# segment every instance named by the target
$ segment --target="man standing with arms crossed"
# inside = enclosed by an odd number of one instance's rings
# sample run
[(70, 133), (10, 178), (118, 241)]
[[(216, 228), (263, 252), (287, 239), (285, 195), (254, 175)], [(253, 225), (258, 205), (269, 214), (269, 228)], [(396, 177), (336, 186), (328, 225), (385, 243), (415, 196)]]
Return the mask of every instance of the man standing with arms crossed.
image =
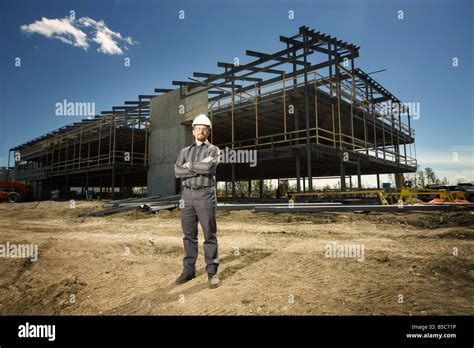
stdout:
[(216, 181), (215, 175), (220, 153), (219, 148), (213, 145), (207, 140), (212, 127), (210, 120), (206, 115), (200, 114), (194, 120), (192, 124), (194, 140), (193, 144), (182, 149), (179, 154), (175, 166), (175, 176), (182, 179), (181, 214), (181, 222), (184, 236), (183, 241), (185, 255), (183, 259), (183, 273), (176, 279), (175, 284), (182, 284), (196, 277), (195, 265), (198, 254), (198, 221), (200, 222), (204, 236), (204, 253), (209, 284), (209, 288), (216, 288), (221, 285), (217, 273), (219, 265), (216, 216), (216, 210), (217, 202), (215, 185)]

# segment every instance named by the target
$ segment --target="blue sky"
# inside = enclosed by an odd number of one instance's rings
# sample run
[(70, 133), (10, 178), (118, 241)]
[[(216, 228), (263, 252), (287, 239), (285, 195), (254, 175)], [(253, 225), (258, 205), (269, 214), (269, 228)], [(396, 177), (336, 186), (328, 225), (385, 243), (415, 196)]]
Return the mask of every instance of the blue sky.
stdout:
[[(474, 164), (473, 39), (473, 2), (468, 0), (418, 1), (414, 0), (402, 1), (254, 1), (247, 0), (225, 1), (153, 1), (149, 0), (101, 1), (25, 1), (1, 0), (0, 8), (0, 165), (5, 165), (9, 148), (67, 124), (79, 121), (81, 117), (55, 116), (55, 104), (63, 100), (95, 103), (97, 113), (136, 98), (138, 94), (151, 94), (154, 88), (171, 88), (171, 80), (185, 80), (194, 71), (219, 72), (216, 61), (231, 61), (238, 56), (243, 64), (251, 59), (245, 56), (245, 49), (272, 52), (284, 48), (278, 39), (279, 35), (290, 36), (297, 33), (299, 26), (305, 25), (361, 47), (356, 65), (367, 72), (388, 69), (372, 76), (402, 101), (420, 103), (420, 119), (412, 121), (416, 132), (416, 145), (419, 165), (433, 167), (439, 176), (446, 176), (453, 182), (459, 177), (474, 181)], [(133, 44), (118, 42), (124, 54), (108, 54), (98, 51), (111, 48), (89, 40), (87, 50), (37, 33), (26, 33), (20, 26), (30, 25), (43, 18), (60, 20), (70, 15), (71, 10), (75, 10), (75, 17), (103, 21), (110, 30), (132, 40)], [(21, 57), (21, 67), (15, 67), (15, 57)], [(130, 57), (130, 67), (124, 67), (124, 57)], [(458, 58), (459, 67), (452, 67), (453, 56)], [(180, 9), (185, 11), (185, 20), (178, 19)], [(287, 13), (294, 10), (295, 18), (290, 20)], [(403, 10), (403, 19), (398, 19), (398, 10)]]

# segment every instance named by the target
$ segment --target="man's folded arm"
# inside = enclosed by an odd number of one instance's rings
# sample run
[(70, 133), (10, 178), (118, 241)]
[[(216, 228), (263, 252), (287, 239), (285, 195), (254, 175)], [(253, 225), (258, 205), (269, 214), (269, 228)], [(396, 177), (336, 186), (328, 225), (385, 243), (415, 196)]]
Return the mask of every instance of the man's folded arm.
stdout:
[(220, 151), (218, 147), (214, 146), (210, 155), (209, 156), (213, 158), (213, 160), (209, 162), (190, 162), (189, 165), (189, 169), (193, 172), (204, 175), (214, 173), (215, 170), (219, 162)]
[(177, 160), (175, 164), (175, 177), (178, 178), (188, 178), (196, 176), (196, 173), (192, 172), (187, 168), (184, 168), (182, 165), (185, 163), (184, 150), (181, 150), (178, 156)]

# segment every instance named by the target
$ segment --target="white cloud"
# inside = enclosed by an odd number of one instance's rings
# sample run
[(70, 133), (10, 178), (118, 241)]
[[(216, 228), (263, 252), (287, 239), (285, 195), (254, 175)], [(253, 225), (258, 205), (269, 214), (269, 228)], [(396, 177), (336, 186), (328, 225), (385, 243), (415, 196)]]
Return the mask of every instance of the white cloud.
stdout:
[(97, 21), (88, 17), (82, 17), (77, 20), (68, 18), (56, 19), (43, 18), (31, 24), (21, 25), (21, 30), (25, 33), (29, 34), (33, 33), (37, 33), (48, 38), (54, 38), (71, 45), (82, 48), (86, 50), (89, 46), (89, 42), (95, 42), (98, 46), (97, 51), (104, 54), (115, 55), (122, 55), (128, 48), (125, 44), (132, 45), (136, 43), (131, 37), (123, 37), (121, 33), (115, 32), (108, 28), (103, 20)]
[[(83, 17), (77, 21), (85, 27), (90, 28), (95, 31), (93, 41), (99, 44), (97, 51), (105, 54), (109, 54), (113, 55), (116, 54), (120, 55), (124, 53), (122, 49), (119, 45), (121, 41), (129, 44), (134, 44), (132, 37), (123, 38), (121, 34), (113, 31), (108, 28), (103, 20), (97, 21), (91, 18), (87, 17)], [(125, 46), (122, 48), (127, 49), (127, 47)]]
[(32, 33), (37, 33), (49, 38), (55, 38), (60, 40), (63, 42), (82, 48), (86, 50), (89, 46), (86, 33), (75, 27), (70, 19), (66, 18), (60, 19), (50, 19), (43, 17), (42, 19), (34, 22), (34, 23), (21, 26), (21, 30), (25, 33), (31, 34)]

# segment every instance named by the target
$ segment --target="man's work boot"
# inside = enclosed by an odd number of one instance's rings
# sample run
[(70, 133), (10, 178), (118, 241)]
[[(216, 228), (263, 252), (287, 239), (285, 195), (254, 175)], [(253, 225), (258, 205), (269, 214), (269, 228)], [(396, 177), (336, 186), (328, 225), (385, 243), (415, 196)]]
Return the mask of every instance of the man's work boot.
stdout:
[(191, 280), (196, 277), (196, 276), (195, 272), (191, 273), (186, 273), (184, 272), (176, 279), (175, 284), (177, 285), (185, 283)]
[(211, 289), (219, 287), (221, 284), (220, 280), (217, 274), (213, 275), (210, 275), (209, 273), (208, 278), (209, 282), (209, 286)]

